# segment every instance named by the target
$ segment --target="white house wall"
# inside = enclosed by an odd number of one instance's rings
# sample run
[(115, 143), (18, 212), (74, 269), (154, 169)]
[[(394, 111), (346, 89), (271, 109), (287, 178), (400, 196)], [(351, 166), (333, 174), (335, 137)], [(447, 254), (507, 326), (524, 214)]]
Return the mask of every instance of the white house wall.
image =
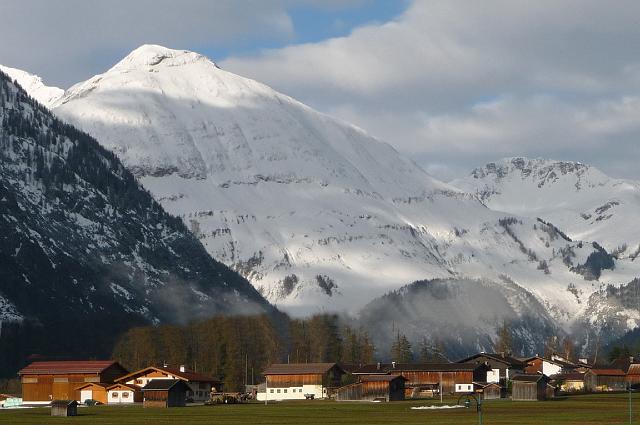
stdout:
[(263, 392), (257, 392), (257, 400), (262, 401), (268, 400), (280, 401), (283, 400), (304, 400), (306, 394), (313, 394), (315, 399), (326, 398), (326, 389), (321, 385), (302, 385), (304, 386), (281, 388), (267, 388), (267, 393)]

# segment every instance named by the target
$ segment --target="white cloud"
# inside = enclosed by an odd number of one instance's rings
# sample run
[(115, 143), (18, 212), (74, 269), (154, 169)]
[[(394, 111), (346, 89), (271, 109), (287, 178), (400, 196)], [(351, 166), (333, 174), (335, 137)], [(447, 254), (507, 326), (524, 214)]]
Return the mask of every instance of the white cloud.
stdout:
[(540, 1), (487, 0), (480, 2), (457, 0), (418, 0), (401, 16), (392, 22), (358, 28), (346, 37), (266, 51), (254, 57), (236, 57), (223, 62), (222, 66), (237, 73), (258, 79), (317, 108), (353, 122), (392, 144), (438, 175), (449, 177), (501, 156), (526, 155), (578, 160), (593, 163), (614, 175), (640, 177), (640, 171), (635, 165), (640, 143), (639, 107), (640, 91), (640, 28), (637, 24), (640, 2), (622, 0), (613, 4), (594, 0)]
[(294, 26), (288, 11), (292, 4), (320, 8), (337, 8), (357, 5), (361, 0), (340, 1), (298, 0), (112, 0), (93, 1), (87, 0), (1, 0), (0, 5), (0, 63), (42, 75), (48, 83), (66, 86), (101, 72), (141, 44), (159, 44), (174, 48), (191, 48), (195, 50), (213, 47), (228, 49), (261, 40), (286, 42), (294, 37)]

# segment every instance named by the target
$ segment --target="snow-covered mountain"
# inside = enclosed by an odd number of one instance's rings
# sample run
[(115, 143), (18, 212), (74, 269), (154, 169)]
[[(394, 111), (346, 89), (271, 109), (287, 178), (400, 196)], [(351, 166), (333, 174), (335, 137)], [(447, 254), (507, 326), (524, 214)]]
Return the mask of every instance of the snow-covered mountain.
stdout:
[(539, 217), (554, 224), (573, 239), (597, 242), (617, 257), (623, 259), (635, 259), (640, 253), (640, 226), (636, 225), (640, 207), (640, 182), (611, 178), (592, 166), (575, 162), (522, 158), (503, 159), (476, 169), (466, 178), (452, 182), (455, 186), (478, 195), (486, 205), (493, 209), (523, 216)]
[[(289, 312), (304, 314), (330, 310), (356, 312), (376, 297), (421, 279), (470, 278), (505, 286), (504, 301), (516, 307), (524, 295), (513, 286), (526, 290), (547, 310), (544, 314), (568, 329), (587, 312), (587, 302), (604, 281), (617, 285), (630, 281), (636, 273), (635, 265), (620, 267), (604, 249), (588, 240), (569, 239), (563, 232), (527, 213), (524, 217), (488, 208), (477, 196), (434, 179), (388, 145), (369, 136), (364, 131), (320, 113), (260, 83), (226, 72), (200, 54), (147, 45), (141, 46), (108, 71), (70, 88), (52, 106), (54, 112), (97, 138), (101, 144), (115, 152), (166, 210), (181, 217), (214, 258), (222, 261), (247, 277), (267, 298)], [(491, 300), (480, 299), (474, 308), (493, 309)], [(499, 314), (482, 325), (485, 336), (491, 320), (500, 325)]]
[(82, 356), (105, 356), (111, 353), (114, 338), (130, 327), (143, 324), (184, 322), (217, 314), (275, 313), (273, 309), (244, 278), (211, 258), (180, 220), (166, 213), (115, 156), (86, 134), (55, 118), (51, 112), (33, 100), (5, 74), (0, 71), (0, 376), (15, 370), (28, 354), (37, 353)]

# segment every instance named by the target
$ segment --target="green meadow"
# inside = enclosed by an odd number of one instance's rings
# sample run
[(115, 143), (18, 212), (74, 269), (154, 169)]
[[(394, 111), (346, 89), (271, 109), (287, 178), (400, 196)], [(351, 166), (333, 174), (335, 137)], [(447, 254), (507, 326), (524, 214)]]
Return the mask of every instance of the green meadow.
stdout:
[[(478, 424), (478, 418), (475, 408), (466, 408), (443, 410), (412, 410), (411, 406), (439, 405), (439, 402), (430, 400), (387, 403), (375, 403), (312, 401), (288, 402), (265, 405), (257, 403), (235, 405), (197, 406), (167, 409), (144, 409), (140, 406), (121, 407), (117, 406), (103, 406), (80, 408), (78, 417), (65, 418), (51, 417), (49, 408), (10, 410), (0, 410), (0, 424), (24, 425), (37, 424), (105, 424), (185, 425), (192, 424), (301, 424), (305, 425), (320, 424), (324, 425), (353, 424), (391, 424), (400, 423), (404, 425), (419, 424)], [(611, 424), (629, 424), (628, 398), (626, 394), (576, 396), (541, 402), (514, 402), (507, 400), (496, 400), (486, 401), (483, 406), (484, 424)], [(635, 394), (632, 403), (637, 410), (638, 417), (634, 417), (633, 423), (640, 423), (640, 395)], [(445, 404), (455, 404), (456, 400), (445, 400)]]

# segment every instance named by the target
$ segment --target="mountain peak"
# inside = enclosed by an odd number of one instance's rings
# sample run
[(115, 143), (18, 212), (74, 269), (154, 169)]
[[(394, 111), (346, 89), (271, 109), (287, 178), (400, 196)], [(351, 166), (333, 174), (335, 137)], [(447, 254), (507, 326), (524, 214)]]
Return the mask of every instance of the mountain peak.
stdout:
[(207, 61), (213, 63), (206, 57), (197, 53), (186, 50), (181, 50), (171, 49), (163, 46), (150, 44), (144, 44), (134, 50), (117, 64), (112, 69), (134, 69), (142, 67), (171, 66), (178, 66), (201, 61)]
[(519, 157), (508, 157), (485, 165), (475, 169), (471, 173), (471, 177), (478, 179), (493, 175), (498, 179), (504, 178), (508, 175), (519, 172), (523, 178), (539, 176), (544, 177), (553, 172), (554, 176), (558, 175), (575, 174), (579, 175), (589, 170), (591, 167), (580, 162), (555, 160), (551, 159)]

